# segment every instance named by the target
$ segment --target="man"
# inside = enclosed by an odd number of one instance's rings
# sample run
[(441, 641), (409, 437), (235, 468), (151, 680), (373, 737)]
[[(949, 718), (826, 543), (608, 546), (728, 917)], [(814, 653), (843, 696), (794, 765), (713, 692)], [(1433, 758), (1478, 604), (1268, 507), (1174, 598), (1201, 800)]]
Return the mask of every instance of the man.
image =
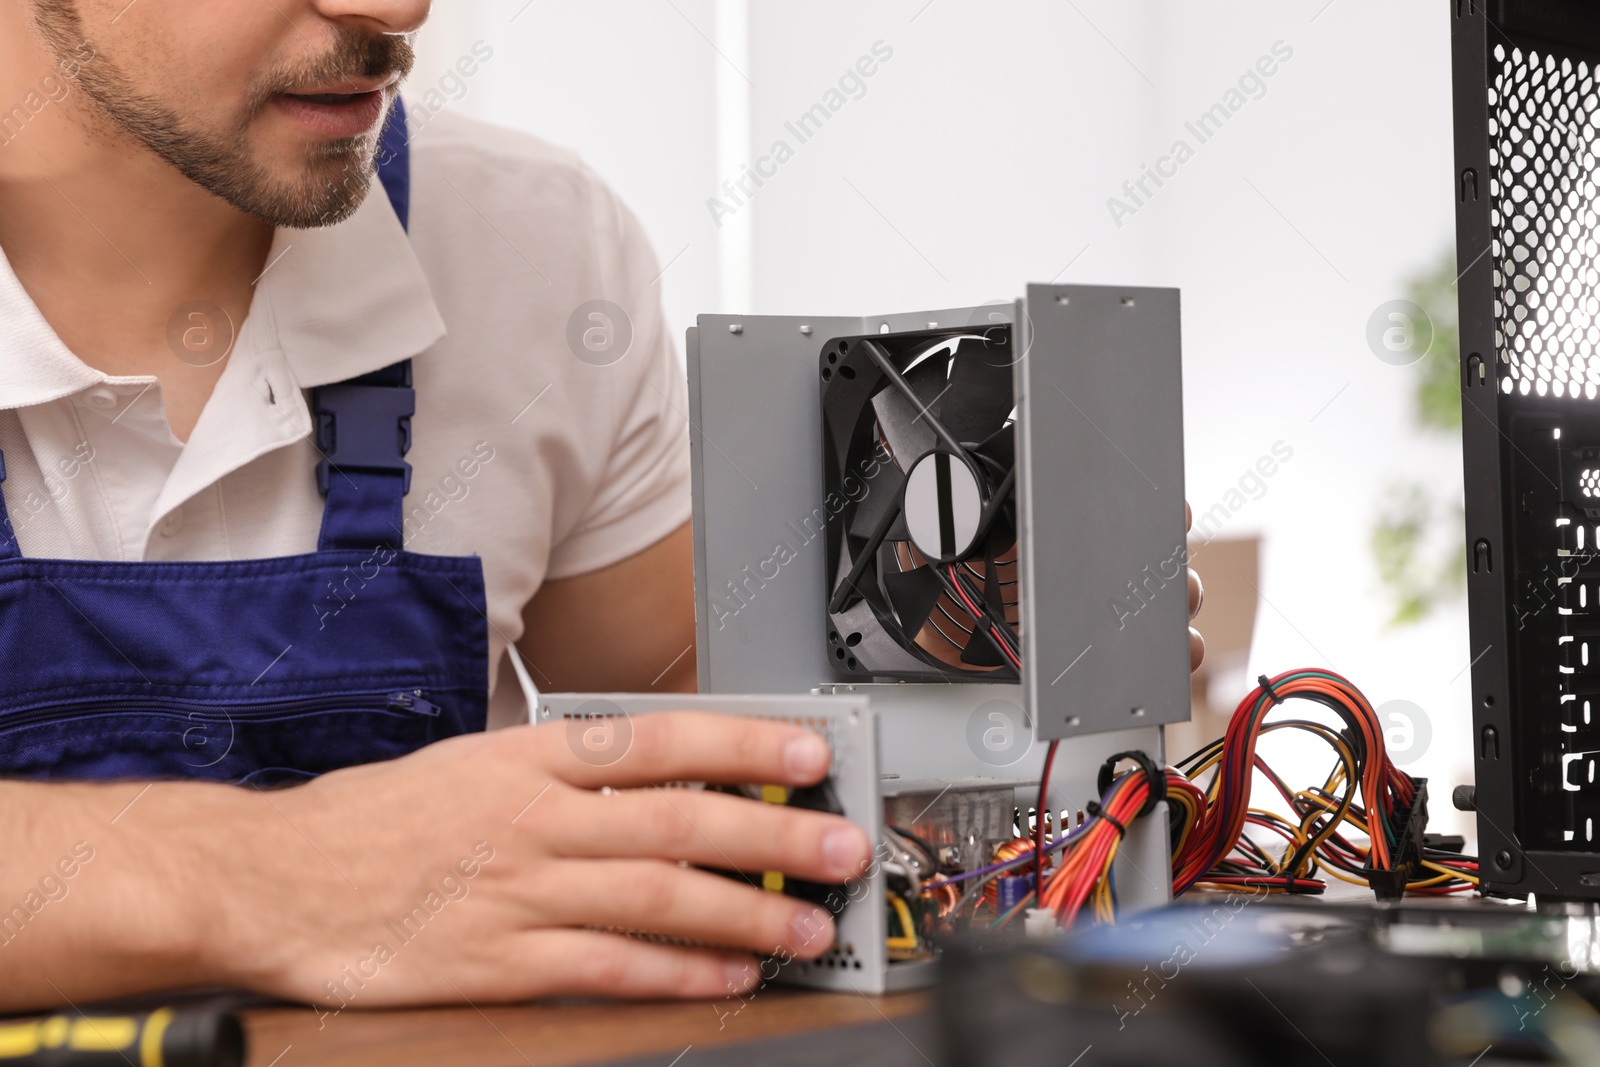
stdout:
[[(560, 728), (482, 730), (494, 676), (492, 723), (508, 725), (524, 712), (509, 656), (519, 654), (543, 690), (692, 688), (694, 656), (683, 387), (653, 289), (658, 268), (633, 218), (580, 162), (541, 143), (443, 114), (405, 149), (406, 167), (369, 196), (378, 144), (429, 0), (193, 0), (181, 5), (104, 0), (0, 0), (0, 108), (0, 195), (0, 451), (8, 525), (0, 521), (0, 736), (0, 842), (0, 1010), (78, 1003), (150, 989), (223, 983), (332, 1006), (524, 999), (548, 994), (719, 997), (753, 982), (752, 952), (818, 957), (833, 939), (826, 912), (695, 868), (730, 867), (839, 883), (864, 869), (870, 842), (848, 821), (710, 793), (648, 788), (671, 781), (814, 783), (827, 772), (827, 746), (800, 728), (685, 713), (637, 720), (627, 757), (602, 768), (580, 758)], [(621, 311), (627, 350), (598, 357), (581, 339), (594, 300)], [(685, 948), (625, 938), (606, 929), (645, 930), (715, 947)]]

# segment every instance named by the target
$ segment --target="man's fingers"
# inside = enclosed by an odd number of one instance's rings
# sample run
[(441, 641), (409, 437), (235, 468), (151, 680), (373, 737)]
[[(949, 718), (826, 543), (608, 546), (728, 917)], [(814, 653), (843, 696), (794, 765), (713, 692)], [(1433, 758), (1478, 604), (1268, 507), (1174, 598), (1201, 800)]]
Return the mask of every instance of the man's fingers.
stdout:
[(569, 791), (558, 799), (541, 834), (550, 850), (558, 856), (589, 859), (643, 857), (754, 872), (776, 870), (809, 880), (838, 884), (863, 873), (870, 859), (870, 844), (863, 830), (842, 817), (758, 802), (737, 796), (695, 790), (646, 788), (621, 791), (607, 797)]
[[(811, 730), (779, 722), (703, 712), (673, 712), (584, 723), (552, 723), (536, 727), (549, 756), (547, 765), (568, 783), (591, 788), (653, 785), (677, 781), (701, 781), (730, 784), (765, 783), (792, 785), (814, 784), (826, 775), (831, 758), (826, 742)], [(589, 734), (597, 734), (591, 748)]]
[(707, 949), (691, 949), (650, 943), (616, 934), (574, 930), (541, 930), (519, 936), (513, 951), (528, 969), (526, 982), (509, 982), (519, 987), (520, 999), (559, 996), (589, 996), (630, 999), (678, 998), (711, 999), (747, 992), (763, 979), (756, 959), (750, 955)]
[(1198, 669), (1203, 660), (1205, 649), (1204, 639), (1197, 629), (1189, 627), (1191, 673)]
[(1186, 500), (1186, 530), (1192, 529), (1193, 522), (1192, 515), (1192, 509), (1189, 503)]
[(1188, 585), (1189, 615), (1192, 620), (1201, 609), (1204, 599), (1204, 588), (1200, 577), (1193, 569), (1189, 569), (1187, 577)]
[(681, 938), (723, 948), (809, 959), (823, 955), (834, 943), (834, 923), (826, 910), (798, 899), (762, 889), (760, 875), (754, 875), (754, 886), (741, 879), (656, 861), (632, 860), (605, 860), (565, 865), (573, 873), (570, 893), (532, 902), (542, 920), (566, 926), (595, 926)]

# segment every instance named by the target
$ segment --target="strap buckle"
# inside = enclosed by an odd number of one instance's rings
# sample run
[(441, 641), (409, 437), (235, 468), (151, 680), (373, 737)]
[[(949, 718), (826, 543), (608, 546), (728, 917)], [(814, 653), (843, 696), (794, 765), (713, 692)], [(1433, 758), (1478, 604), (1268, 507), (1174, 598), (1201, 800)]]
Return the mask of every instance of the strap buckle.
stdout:
[(411, 419), (415, 409), (415, 393), (406, 374), (406, 385), (380, 385), (343, 383), (321, 386), (314, 391), (314, 414), (318, 446), (323, 454), (316, 471), (318, 490), (326, 497), (332, 470), (400, 473), (403, 479), (403, 493), (410, 493), (412, 466), (403, 459), (411, 447)]

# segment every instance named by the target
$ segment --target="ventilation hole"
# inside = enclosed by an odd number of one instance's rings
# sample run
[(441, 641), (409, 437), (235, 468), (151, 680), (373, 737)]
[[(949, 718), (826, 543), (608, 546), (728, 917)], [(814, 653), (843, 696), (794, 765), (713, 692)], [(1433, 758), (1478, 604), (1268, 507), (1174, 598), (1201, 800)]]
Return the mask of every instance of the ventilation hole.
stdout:
[(842, 660), (846, 659), (846, 653), (845, 648), (835, 648), (835, 655), (837, 659)]
[(861, 961), (858, 959), (853, 961), (853, 969), (858, 970), (864, 969)]
[(850, 647), (855, 647), (859, 645), (862, 639), (862, 634), (858, 632), (853, 632), (845, 639), (845, 643)]
[(828, 354), (827, 360), (830, 365), (837, 363), (839, 357), (838, 353), (830, 352)]
[(855, 370), (846, 364), (838, 368), (838, 372), (842, 378), (853, 379), (857, 376)]
[(833, 376), (833, 370), (824, 367), (821, 374), (822, 379), (826, 382), (831, 380)]
[(839, 351), (841, 355), (848, 353), (848, 342), (841, 342), (839, 346)]
[(858, 662), (854, 656), (847, 658), (846, 664), (848, 669), (852, 670), (856, 670), (858, 666)]

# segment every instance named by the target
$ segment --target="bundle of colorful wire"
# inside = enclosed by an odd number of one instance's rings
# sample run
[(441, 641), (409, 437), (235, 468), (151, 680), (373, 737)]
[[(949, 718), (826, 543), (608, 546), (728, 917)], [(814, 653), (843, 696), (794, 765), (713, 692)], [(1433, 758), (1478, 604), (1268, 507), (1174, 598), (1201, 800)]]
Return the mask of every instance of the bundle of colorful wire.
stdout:
[[(1031, 867), (1037, 872), (1038, 905), (1054, 912), (1059, 924), (1070, 927), (1087, 904), (1098, 921), (1112, 921), (1116, 909), (1112, 867), (1129, 825), (1163, 798), (1168, 802), (1174, 897), (1194, 887), (1318, 893), (1326, 887), (1317, 872), (1364, 885), (1379, 872), (1395, 872), (1403, 859), (1410, 868), (1404, 890), (1429, 894), (1462, 892), (1478, 884), (1474, 858), (1426, 846), (1409, 855), (1406, 820), (1418, 798), (1417, 783), (1389, 761), (1379, 716), (1351, 682), (1328, 670), (1301, 669), (1266, 678), (1240, 702), (1223, 737), (1170, 767), (1160, 770), (1142, 753), (1121, 753), (1102, 771), (1102, 798), (1085, 806), (1087, 820), (1046, 844), (1042, 819), (1036, 820), (1033, 841), (1023, 835), (1000, 846), (991, 865), (956, 877), (933, 879), (922, 890), (948, 900), (957, 884), (970, 883), (953, 906), (940, 907), (940, 916), (960, 921), (966, 908), (994, 907), (993, 879)], [(1260, 737), (1278, 730), (1304, 731), (1329, 745), (1336, 760), (1322, 785), (1294, 791), (1257, 753)], [(1265, 722), (1279, 705), (1291, 700), (1313, 701), (1341, 719), (1342, 729), (1304, 718)], [(1251, 804), (1253, 773), (1260, 772), (1282, 796), (1292, 818)], [(1268, 830), (1284, 839), (1283, 853), (1275, 858), (1246, 832), (1247, 827)], [(1046, 756), (1038, 811), (1045, 812), (1054, 742)], [(1033, 894), (990, 924), (1001, 928), (1035, 899)], [(1128, 756), (1140, 766), (1113, 777), (1116, 761)], [(1351, 829), (1366, 837), (1368, 844), (1357, 844), (1344, 835)]]
[[(1320, 892), (1324, 884), (1313, 877), (1320, 866), (1344, 880), (1367, 884), (1366, 871), (1394, 871), (1405, 845), (1403, 820), (1417, 799), (1416, 783), (1389, 761), (1379, 717), (1359, 689), (1335, 672), (1304, 668), (1265, 679), (1239, 703), (1224, 737), (1179, 762), (1176, 768), (1194, 781), (1211, 772), (1202, 803), (1184, 814), (1194, 820), (1175, 836), (1173, 895), (1197, 885), (1254, 887), (1278, 890)], [(1334, 751), (1336, 765), (1322, 786), (1293, 792), (1256, 752), (1260, 737), (1278, 730), (1299, 730), (1322, 740)], [(1452, 853), (1424, 854), (1420, 861), (1429, 874), (1408, 884), (1407, 889), (1459, 891), (1475, 884), (1476, 862)], [(1312, 720), (1290, 719), (1267, 724), (1266, 717), (1283, 702), (1307, 700), (1331, 710), (1344, 724), (1342, 731)], [(1294, 820), (1251, 804), (1252, 777), (1259, 770), (1288, 804)], [(1284, 855), (1274, 860), (1244, 832), (1247, 825), (1267, 829), (1285, 839)], [(1341, 823), (1368, 836), (1369, 845), (1359, 847), (1342, 836)]]

